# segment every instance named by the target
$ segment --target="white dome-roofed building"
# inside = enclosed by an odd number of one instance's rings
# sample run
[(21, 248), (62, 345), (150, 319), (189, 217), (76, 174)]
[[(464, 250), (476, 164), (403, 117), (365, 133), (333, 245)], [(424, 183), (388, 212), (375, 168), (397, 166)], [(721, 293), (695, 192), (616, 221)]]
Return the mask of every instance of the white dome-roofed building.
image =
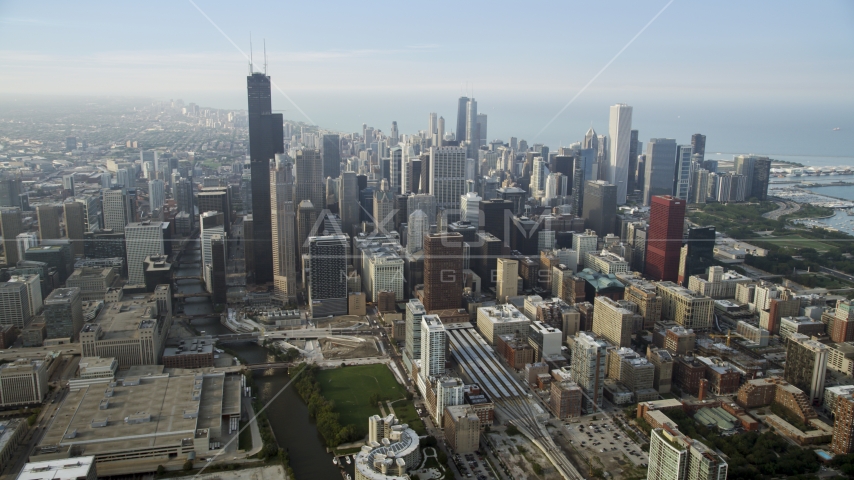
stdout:
[[(391, 428), (383, 428), (382, 437), (373, 441), (374, 435), (367, 445), (363, 446), (355, 459), (355, 480), (406, 480), (410, 478), (405, 471), (418, 467), (421, 461), (418, 434), (405, 424), (397, 424), (397, 419), (392, 415), (382, 419), (385, 427), (391, 424)], [(379, 429), (374, 421), (375, 433), (380, 434)]]

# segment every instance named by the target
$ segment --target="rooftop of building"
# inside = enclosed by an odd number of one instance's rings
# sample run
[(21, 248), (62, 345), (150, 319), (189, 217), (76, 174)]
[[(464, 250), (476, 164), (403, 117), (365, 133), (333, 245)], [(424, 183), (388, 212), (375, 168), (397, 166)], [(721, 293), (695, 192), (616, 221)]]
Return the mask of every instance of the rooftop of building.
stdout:
[(80, 289), (76, 287), (72, 287), (68, 288), (58, 288), (53, 290), (44, 301), (44, 305), (57, 304), (66, 304), (72, 301), (75, 297), (79, 297)]
[(13, 418), (11, 419), (4, 419), (0, 420), (0, 453), (6, 448), (6, 446), (11, 440), (18, 428), (24, 428), (26, 419), (22, 418)]
[(596, 291), (602, 290), (608, 288), (625, 288), (624, 284), (620, 282), (614, 274), (603, 274), (588, 268), (585, 268), (576, 274), (576, 275), (586, 281), (593, 286)]
[(500, 305), (486, 306), (478, 308), (478, 315), (479, 317), (481, 312), (492, 322), (496, 323), (529, 321), (529, 319), (520, 312), (516, 307), (511, 304), (498, 304)]
[(85, 372), (90, 371), (108, 369), (115, 371), (117, 367), (117, 362), (115, 358), (111, 357), (82, 357), (77, 365), (82, 376)]
[(0, 364), (0, 375), (8, 375), (20, 373), (24, 371), (31, 371), (39, 368), (44, 364), (45, 360), (39, 359), (20, 358), (12, 362)]
[(77, 279), (94, 278), (106, 278), (115, 270), (111, 267), (78, 267), (72, 272), (67, 281), (72, 281)]
[(62, 459), (32, 462), (25, 464), (22, 470), (17, 477), (17, 480), (75, 480), (87, 478), (89, 472), (95, 462), (94, 456), (87, 456)]
[[(116, 386), (91, 385), (69, 394), (57, 413), (56, 417), (40, 443), (40, 451), (45, 453), (77, 444), (86, 444), (86, 453), (95, 454), (178, 444), (198, 430), (208, 428), (221, 421), (222, 415), (239, 414), (240, 384), (239, 377), (227, 378), (223, 373), (176, 375), (158, 373), (142, 376), (130, 376), (130, 370)], [(226, 405), (225, 397), (232, 398), (236, 392), (237, 405)]]
[(97, 324), (103, 332), (103, 340), (114, 339), (119, 339), (137, 336), (141, 328), (150, 328), (154, 326), (156, 318), (155, 314), (157, 310), (156, 303), (152, 295), (135, 295), (126, 296), (121, 302), (107, 303), (93, 323), (88, 323), (83, 326), (82, 333), (92, 332)]

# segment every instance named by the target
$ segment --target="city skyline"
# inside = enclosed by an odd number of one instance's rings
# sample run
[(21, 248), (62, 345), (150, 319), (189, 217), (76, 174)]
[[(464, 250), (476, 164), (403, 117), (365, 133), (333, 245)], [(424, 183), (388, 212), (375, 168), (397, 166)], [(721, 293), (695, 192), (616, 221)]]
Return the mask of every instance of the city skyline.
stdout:
[[(467, 38), (453, 29), (455, 23), (438, 17), (431, 41), (405, 42), (391, 45), (377, 34), (352, 30), (363, 14), (344, 6), (327, 14), (311, 35), (299, 21), (283, 30), (248, 23), (263, 8), (274, 18), (281, 7), (266, 5), (233, 12), (214, 2), (175, 4), (166, 9), (138, 9), (131, 12), (138, 19), (114, 37), (111, 15), (123, 16), (125, 7), (63, 6), (36, 12), (25, 4), (9, 4), (0, 10), (0, 45), (22, 44), (14, 50), (0, 48), (0, 62), (8, 67), (0, 76), (4, 89), (0, 102), (46, 92), (58, 95), (135, 95), (183, 99), (218, 108), (246, 108), (241, 78), (247, 71), (247, 59), (233, 47), (249, 53), (249, 33), (253, 34), (256, 70), (262, 69), (266, 37), (267, 72), (283, 91), (273, 90), (273, 107), (288, 119), (312, 123), (339, 132), (357, 131), (362, 122), (387, 130), (394, 119), (403, 133), (426, 129), (428, 111), (453, 120), (458, 96), (477, 97), (480, 111), (490, 115), (488, 140), (515, 136), (557, 147), (574, 142), (591, 123), (601, 132), (607, 132), (608, 106), (622, 102), (634, 107), (633, 128), (639, 130), (641, 139), (655, 137), (682, 138), (701, 130), (709, 135), (709, 152), (846, 155), (854, 126), (848, 114), (852, 73), (837, 60), (851, 56), (851, 32), (843, 24), (854, 12), (844, 1), (832, 8), (838, 15), (781, 8), (774, 11), (775, 31), (754, 27), (770, 14), (762, 5), (701, 6), (674, 2), (541, 134), (536, 134), (666, 3), (621, 4), (606, 29), (622, 35), (604, 35), (602, 21), (578, 26), (580, 42), (570, 42), (546, 30), (541, 38)], [(720, 28), (716, 34), (693, 35), (679, 42), (670, 42), (669, 27), (699, 15)], [(605, 7), (575, 4), (546, 7), (554, 13), (597, 18)], [(512, 21), (485, 10), (481, 13), (496, 26), (513, 27)], [(312, 15), (312, 6), (289, 6), (288, 16)], [(513, 19), (521, 24), (540, 9), (514, 11)], [(524, 62), (543, 65), (535, 74), (513, 66)], [(396, 9), (390, 8), (365, 21), (384, 22)], [(678, 66), (681, 75), (662, 78), (657, 72)], [(164, 33), (153, 36), (136, 24), (162, 27)], [(53, 30), (73, 33), (59, 43)], [(459, 52), (472, 49), (482, 54), (466, 57)], [(359, 71), (361, 75), (336, 75), (342, 71)], [(223, 31), (218, 32), (201, 11)], [(418, 72), (416, 83), (407, 72)], [(72, 34), (85, 27), (87, 35)]]

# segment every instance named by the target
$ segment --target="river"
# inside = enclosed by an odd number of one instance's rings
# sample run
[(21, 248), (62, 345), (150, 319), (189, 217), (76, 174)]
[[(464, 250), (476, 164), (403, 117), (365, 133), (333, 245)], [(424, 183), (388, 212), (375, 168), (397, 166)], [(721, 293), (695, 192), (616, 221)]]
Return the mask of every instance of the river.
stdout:
[[(262, 404), (267, 404), (278, 392), (282, 392), (268, 406), (266, 412), (279, 446), (289, 452), (291, 466), (297, 479), (334, 479), (341, 478), (340, 469), (334, 465), (314, 424), (309, 418), (307, 407), (292, 386), (282, 390), (290, 379), (285, 369), (270, 369), (262, 372), (256, 371), (254, 375), (257, 392)], [(218, 316), (213, 314), (213, 308), (209, 297), (195, 297), (186, 299), (184, 310), (186, 314), (193, 315), (211, 313), (210, 317), (193, 318), (192, 325), (198, 330), (213, 335), (232, 333), (220, 323)], [(228, 347), (249, 363), (259, 363), (275, 361), (264, 348), (252, 342), (229, 344)], [(187, 250), (183, 256), (181, 266), (177, 271), (178, 276), (198, 275), (200, 270), (200, 250)], [(195, 293), (203, 290), (202, 281), (192, 279), (178, 280), (177, 292), (182, 293)], [(353, 476), (352, 465), (349, 470)]]

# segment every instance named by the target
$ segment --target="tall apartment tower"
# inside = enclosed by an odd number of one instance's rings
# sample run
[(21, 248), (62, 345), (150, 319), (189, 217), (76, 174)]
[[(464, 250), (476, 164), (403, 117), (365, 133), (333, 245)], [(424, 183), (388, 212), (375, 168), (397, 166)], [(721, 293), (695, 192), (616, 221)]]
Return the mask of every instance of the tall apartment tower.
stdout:
[(648, 235), (646, 257), (645, 273), (655, 280), (676, 282), (678, 278), (679, 262), (682, 243), (686, 201), (669, 195), (652, 197)]
[(585, 225), (603, 237), (611, 233), (617, 232), (616, 223), (616, 215), (618, 200), (619, 190), (617, 186), (603, 180), (587, 181), (584, 187), (584, 194), (582, 215), (585, 220)]
[(725, 480), (728, 472), (728, 464), (715, 452), (699, 442), (681, 434), (673, 424), (665, 423), (662, 427), (652, 430), (650, 434), (649, 461), (647, 472), (647, 480)]
[(298, 205), (305, 200), (309, 200), (315, 208), (320, 212), (325, 204), (323, 173), (322, 168), (323, 165), (319, 151), (312, 149), (301, 149), (296, 151), (295, 158), (295, 180), (294, 203)]
[(833, 435), (831, 445), (831, 450), (838, 455), (846, 455), (854, 452), (854, 395), (847, 394), (838, 396), (835, 401), (833, 410), (834, 416)]
[(54, 289), (43, 302), (44, 308), (45, 325), (48, 338), (71, 338), (76, 340), (83, 325), (82, 298), (80, 288), (71, 287)]
[(483, 199), (474, 192), (467, 192), (465, 195), (461, 196), (460, 203), (461, 216), (460, 220), (469, 222), (477, 228), (480, 223), (480, 203)]
[(458, 100), (458, 105), (457, 122), (455, 134), (455, 139), (457, 142), (466, 140), (466, 131), (467, 107), (469, 99), (468, 97), (460, 97)]
[(624, 104), (618, 104), (610, 107), (609, 132), (609, 141), (608, 152), (610, 156), (606, 170), (605, 180), (617, 187), (617, 204), (622, 205), (626, 203), (629, 171), (629, 156), (631, 148), (631, 139), (632, 107)]
[(786, 350), (786, 361), (784, 373), (784, 378), (790, 383), (805, 392), (814, 405), (820, 405), (824, 397), (825, 383), (827, 364), (830, 348), (819, 342), (811, 339), (806, 335), (795, 333), (789, 339)]
[(213, 235), (210, 239), (211, 263), (206, 266), (206, 274), (209, 280), (209, 288), (212, 303), (216, 305), (222, 305), (227, 302), (226, 263), (227, 251), (226, 238), (225, 233), (221, 235)]
[(347, 275), (347, 261), (348, 237), (344, 235), (309, 237), (309, 251), (311, 267), (308, 288), (309, 303), (313, 318), (317, 318), (332, 315), (342, 315), (347, 313), (348, 306)]
[(255, 262), (254, 269), (256, 283), (261, 284), (273, 281), (272, 260), (272, 233), (270, 203), (270, 162), (277, 153), (284, 153), (284, 135), (282, 114), (272, 114), (270, 77), (265, 74), (253, 72), (250, 64), (250, 74), (247, 78), (249, 142), (249, 150), (252, 188), (252, 197), (254, 253)]
[(165, 202), (165, 182), (159, 179), (149, 180), (149, 196), (150, 210), (152, 211), (156, 209), (162, 209)]
[(685, 200), (689, 200), (689, 192), (692, 168), (692, 147), (688, 145), (678, 145), (676, 153), (676, 163), (674, 172), (673, 187), (673, 196)]
[(178, 210), (188, 213), (190, 218), (191, 226), (195, 223), (195, 203), (192, 179), (182, 178), (176, 182), (176, 199)]
[[(201, 255), (201, 261), (203, 272), (206, 272), (207, 266), (212, 265), (213, 259), (211, 240), (215, 235), (221, 236), (225, 235), (224, 217), (223, 212), (209, 211), (200, 214), (200, 233)], [(210, 277), (205, 273), (206, 286), (211, 287)]]
[(653, 138), (647, 143), (646, 157), (644, 165), (644, 181), (643, 192), (645, 205), (650, 205), (651, 197), (658, 195), (672, 195), (677, 147), (675, 139)]
[(708, 268), (714, 265), (714, 249), (716, 234), (716, 229), (712, 226), (700, 227), (689, 228), (685, 237), (685, 245), (681, 248), (678, 278), (678, 283), (683, 286), (687, 286), (690, 276), (696, 275), (700, 275), (706, 272)]
[(428, 315), (422, 317), (420, 330), (421, 338), (421, 368), (420, 372), (423, 378), (428, 378), (432, 376), (442, 376), (445, 372), (445, 352), (447, 347), (446, 330), (438, 315)]
[(421, 359), (421, 320), (427, 314), (423, 304), (418, 299), (410, 299), (406, 306), (405, 321), (406, 321), (405, 330), (405, 350), (411, 360)]
[(626, 301), (616, 301), (604, 296), (596, 296), (594, 303), (593, 322), (592, 331), (598, 335), (600, 335), (619, 347), (631, 347), (631, 337), (636, 313), (628, 308), (634, 304)]
[(86, 233), (86, 217), (85, 204), (80, 202), (67, 200), (63, 205), (63, 214), (66, 231), (66, 235), (70, 242), (75, 255), (80, 256), (84, 256), (84, 233)]
[(390, 190), (388, 180), (383, 179), (380, 184), (380, 188), (374, 192), (373, 210), (374, 224), (375, 230), (384, 233), (394, 230), (394, 207), (395, 201), (393, 193)]
[(0, 282), (0, 326), (10, 325), (22, 330), (26, 326), (34, 312), (32, 310), (28, 292), (28, 284), (23, 282)]
[(414, 211), (409, 215), (407, 229), (407, 242), (406, 246), (407, 250), (410, 254), (414, 253), (423, 249), (424, 243), (424, 236), (429, 233), (430, 222), (427, 216), (421, 209)]
[(478, 147), (486, 145), (487, 141), (487, 125), (488, 119), (486, 114), (480, 113), (476, 117), (477, 123), (477, 127), (479, 135), (479, 143)]
[(513, 297), (518, 295), (519, 265), (519, 261), (508, 258), (498, 258), (496, 261), (497, 268), (496, 275), (496, 283), (495, 290), (498, 303), (505, 303), (508, 297)]
[(692, 135), (691, 140), (692, 153), (699, 156), (701, 162), (705, 161), (705, 153), (706, 135), (701, 134), (697, 133)]
[[(231, 198), (227, 187), (205, 187), (197, 194), (197, 202), (199, 214), (211, 211), (223, 213), (224, 228), (226, 233), (230, 233), (232, 221), (231, 208)], [(270, 177), (268, 172), (267, 177)]]
[(114, 232), (121, 233), (125, 231), (125, 227), (129, 222), (132, 217), (132, 212), (129, 206), (130, 203), (125, 189), (120, 186), (116, 186), (109, 189), (102, 190), (102, 198), (103, 224), (105, 229), (109, 229)]
[(6, 259), (6, 264), (10, 266), (15, 266), (20, 259), (16, 243), (16, 237), (23, 231), (22, 223), (21, 208), (0, 208), (0, 235), (2, 235), (2, 242)]
[(460, 308), (462, 300), (462, 276), (463, 236), (458, 233), (438, 233), (425, 236), (424, 241), (424, 283), (423, 302), (425, 309), (429, 312), (437, 310)]
[(640, 151), (640, 143), (638, 139), (639, 134), (638, 130), (630, 130), (630, 137), (629, 160), (628, 168), (627, 195), (632, 195), (639, 186), (637, 182), (637, 173), (638, 167), (637, 162)]
[(587, 413), (593, 412), (602, 407), (604, 382), (606, 373), (606, 351), (609, 344), (588, 332), (577, 332), (575, 337), (571, 337), (571, 341), (567, 339), (571, 346), (572, 355), (571, 374), (573, 379), (577, 382), (584, 392), (583, 410)]
[(75, 196), (75, 183), (74, 174), (64, 175), (62, 177), (63, 190), (69, 191), (71, 196)]
[(135, 285), (145, 284), (144, 267), (144, 260), (149, 256), (168, 254), (166, 247), (166, 240), (168, 240), (168, 233), (169, 223), (163, 222), (144, 221), (127, 225), (124, 230), (126, 240), (127, 256), (128, 284)]
[(317, 222), (318, 215), (318, 211), (310, 200), (304, 200), (297, 206), (296, 219), (297, 228), (296, 233), (297, 244), (296, 251), (299, 265), (299, 259), (304, 255), (309, 253), (309, 238), (313, 236), (314, 230), (314, 226)]
[(37, 206), (36, 209), (38, 220), (40, 238), (42, 241), (52, 239), (57, 239), (61, 238), (59, 216), (57, 206), (52, 204), (43, 204)]
[(339, 200), (339, 215), (341, 219), (342, 229), (347, 235), (353, 235), (354, 228), (359, 222), (360, 213), (359, 194), (359, 188), (357, 176), (355, 172), (348, 171), (342, 173), (338, 184), (339, 192), (338, 196)]
[(460, 209), (460, 197), (466, 193), (466, 149), (461, 147), (448, 147), (432, 147), (429, 151), (429, 178), (428, 193), (434, 196), (438, 207), (450, 210)]
[(324, 134), (322, 140), (322, 162), (323, 166), (322, 179), (340, 177), (340, 165), (341, 161), (340, 148), (340, 137), (336, 134)]
[(428, 116), (427, 141), (428, 139), (429, 145), (435, 146), (436, 142), (433, 141), (438, 130), (437, 119), (438, 121), (438, 114), (434, 112), (430, 112)]
[(273, 256), (273, 269), (274, 297), (285, 303), (289, 303), (296, 299), (296, 267), (297, 255), (296, 251), (295, 212), (293, 200), (293, 182), (292, 168), (290, 162), (285, 162), (271, 173), (271, 201)]
[(465, 142), (478, 146), (479, 138), (480, 138), (477, 126), (477, 103), (474, 98), (470, 98), (467, 103), (466, 108)]

